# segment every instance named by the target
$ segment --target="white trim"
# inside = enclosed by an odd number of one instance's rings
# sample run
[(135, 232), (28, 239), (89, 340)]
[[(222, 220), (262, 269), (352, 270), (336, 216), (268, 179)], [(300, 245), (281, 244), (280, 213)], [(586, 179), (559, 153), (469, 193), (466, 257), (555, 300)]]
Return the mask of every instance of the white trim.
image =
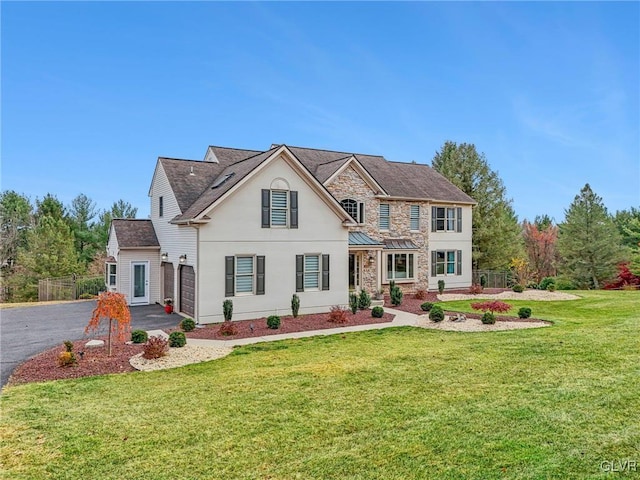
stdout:
[(373, 191), (375, 195), (386, 194), (386, 192), (378, 182), (372, 177), (361, 163), (357, 159), (353, 154), (349, 159), (330, 176), (323, 184), (326, 186), (330, 184), (352, 164), (354, 169)]
[[(343, 222), (343, 226), (356, 226), (351, 217), (347, 214), (339, 203), (329, 192), (324, 185), (320, 183), (285, 145), (282, 145), (266, 159), (239, 181), (219, 198), (205, 209), (190, 222), (195, 223), (206, 223), (205, 217), (211, 214), (212, 211), (229, 198), (256, 175), (264, 169), (273, 161), (278, 158), (282, 158), (299, 176), (303, 180), (307, 183)], [(175, 222), (178, 223), (187, 223), (187, 221)]]
[[(149, 304), (149, 285), (150, 263), (149, 261), (131, 261), (130, 268), (131, 279), (130, 284), (130, 305), (140, 305)], [(136, 297), (135, 294), (135, 267), (139, 265), (144, 265), (144, 287), (145, 293), (144, 297)]]

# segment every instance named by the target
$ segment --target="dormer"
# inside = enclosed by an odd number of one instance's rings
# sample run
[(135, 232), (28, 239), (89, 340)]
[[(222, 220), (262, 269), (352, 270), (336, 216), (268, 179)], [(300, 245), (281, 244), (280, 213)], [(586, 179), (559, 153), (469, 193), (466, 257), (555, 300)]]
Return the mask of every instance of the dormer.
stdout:
[(206, 162), (219, 163), (218, 159), (215, 154), (212, 147), (210, 146), (209, 146), (205, 155), (204, 160)]

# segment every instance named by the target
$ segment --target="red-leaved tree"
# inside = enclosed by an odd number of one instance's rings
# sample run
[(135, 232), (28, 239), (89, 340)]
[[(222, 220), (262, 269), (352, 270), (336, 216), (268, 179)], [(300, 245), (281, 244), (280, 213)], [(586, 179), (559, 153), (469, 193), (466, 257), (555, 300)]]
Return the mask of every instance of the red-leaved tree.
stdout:
[(108, 348), (108, 354), (110, 357), (112, 352), (111, 345), (112, 334), (116, 335), (118, 341), (125, 341), (130, 330), (131, 314), (124, 295), (119, 293), (111, 292), (103, 292), (98, 296), (97, 305), (93, 312), (91, 320), (85, 329), (85, 334), (98, 329), (102, 319), (109, 319)]
[(500, 313), (504, 313), (510, 310), (512, 306), (504, 302), (498, 301), (487, 301), (483, 302), (476, 302), (471, 304), (471, 307), (475, 310), (486, 312), (494, 313), (496, 312)]
[(557, 252), (556, 247), (558, 236), (558, 227), (550, 223), (545, 225), (543, 224), (531, 223), (524, 219), (523, 226), (523, 236), (525, 247), (529, 261), (529, 265), (535, 278), (538, 283), (545, 277), (556, 276), (556, 266)]
[(609, 283), (605, 284), (603, 288), (608, 290), (615, 289), (620, 289), (626, 286), (640, 286), (640, 276), (634, 274), (629, 268), (630, 262), (622, 262), (617, 265), (618, 272), (617, 276), (614, 280)]

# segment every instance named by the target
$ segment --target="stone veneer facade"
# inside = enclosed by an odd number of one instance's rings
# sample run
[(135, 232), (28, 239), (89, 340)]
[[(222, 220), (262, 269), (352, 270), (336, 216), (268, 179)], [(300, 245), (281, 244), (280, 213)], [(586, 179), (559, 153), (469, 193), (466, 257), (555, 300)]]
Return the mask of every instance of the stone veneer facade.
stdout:
[[(380, 288), (378, 276), (378, 262), (382, 262), (381, 285), (388, 294), (388, 283), (386, 279), (386, 252), (406, 252), (415, 254), (415, 281), (396, 283), (405, 293), (414, 292), (418, 289), (428, 289), (429, 262), (428, 244), (430, 203), (426, 201), (405, 201), (376, 198), (376, 193), (352, 166), (350, 165), (330, 182), (326, 187), (339, 202), (348, 198), (364, 203), (364, 223), (354, 227), (350, 227), (350, 231), (360, 231), (381, 242), (386, 239), (409, 239), (417, 246), (419, 250), (383, 250), (380, 256), (376, 250), (365, 250), (363, 256), (362, 281), (362, 287), (371, 293)], [(388, 231), (380, 231), (379, 226), (379, 207), (381, 203), (388, 203), (390, 207), (390, 227)], [(410, 205), (420, 205), (419, 231), (410, 231)], [(367, 260), (371, 255), (374, 259), (371, 263)]]

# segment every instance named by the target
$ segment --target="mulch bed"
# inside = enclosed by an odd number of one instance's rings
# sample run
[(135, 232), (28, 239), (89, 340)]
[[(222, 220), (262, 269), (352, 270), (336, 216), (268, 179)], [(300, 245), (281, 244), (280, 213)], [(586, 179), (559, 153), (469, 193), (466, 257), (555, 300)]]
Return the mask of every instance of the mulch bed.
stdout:
[[(416, 299), (414, 294), (405, 294), (402, 300), (402, 304), (398, 306), (392, 306), (389, 295), (385, 295), (385, 307), (391, 308), (420, 315), (427, 313), (420, 308), (421, 303), (428, 302), (436, 303), (440, 301), (436, 298), (438, 294), (437, 290), (432, 292), (427, 292), (424, 299)], [(446, 290), (445, 293), (450, 294), (469, 294), (469, 289), (461, 289), (457, 290)], [(488, 294), (495, 294), (504, 291), (504, 289), (497, 289), (485, 288), (483, 293)]]
[[(16, 368), (9, 379), (8, 384), (13, 385), (32, 382), (38, 382), (117, 373), (131, 372), (136, 370), (128, 363), (131, 357), (142, 352), (143, 344), (135, 344), (127, 345), (116, 340), (112, 341), (112, 356), (108, 356), (108, 348), (106, 344), (106, 337), (99, 337), (105, 341), (105, 346), (99, 347), (86, 348), (85, 344), (89, 339), (78, 340), (73, 342), (74, 346), (73, 350), (77, 360), (77, 365), (62, 367), (58, 366), (58, 357), (60, 352), (65, 351), (64, 344), (47, 350), (31, 358)], [(84, 355), (80, 356), (80, 351), (84, 351)]]
[[(281, 334), (344, 327), (391, 322), (395, 316), (385, 312), (382, 318), (375, 318), (371, 316), (371, 310), (359, 310), (355, 315), (348, 311), (347, 315), (348, 323), (338, 324), (329, 321), (329, 313), (299, 315), (296, 319), (291, 316), (281, 316), (281, 326), (277, 329), (268, 329), (265, 318), (252, 320), (236, 321), (232, 322), (238, 333), (229, 337), (219, 333), (220, 323), (206, 325), (204, 328), (198, 328), (185, 334), (188, 338), (203, 339), (228, 340)], [(250, 329), (253, 324), (253, 331)]]
[[(39, 354), (31, 358), (16, 368), (8, 381), (8, 386), (32, 382), (39, 382), (136, 371), (129, 363), (129, 358), (143, 352), (143, 344), (125, 344), (114, 340), (112, 344), (112, 356), (108, 356), (107, 346), (101, 347), (86, 348), (85, 344), (90, 338), (73, 341), (77, 361), (76, 365), (65, 367), (58, 366), (58, 355), (66, 349), (62, 344)], [(295, 319), (290, 316), (281, 317), (281, 324), (278, 330), (269, 329), (266, 325), (266, 318), (233, 322), (239, 332), (232, 336), (223, 336), (218, 333), (221, 324), (214, 324), (185, 333), (190, 338), (227, 340), (332, 328), (350, 326), (391, 322), (395, 316), (386, 312), (382, 318), (372, 318), (370, 310), (361, 310), (354, 315), (349, 311), (347, 315), (348, 322), (344, 324), (336, 324), (328, 321), (329, 313), (302, 315)], [(83, 356), (78, 355), (80, 351), (85, 351)], [(250, 324), (255, 326), (252, 334)], [(96, 338), (106, 340), (106, 336)], [(179, 330), (176, 328), (169, 331)]]

